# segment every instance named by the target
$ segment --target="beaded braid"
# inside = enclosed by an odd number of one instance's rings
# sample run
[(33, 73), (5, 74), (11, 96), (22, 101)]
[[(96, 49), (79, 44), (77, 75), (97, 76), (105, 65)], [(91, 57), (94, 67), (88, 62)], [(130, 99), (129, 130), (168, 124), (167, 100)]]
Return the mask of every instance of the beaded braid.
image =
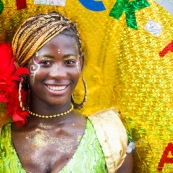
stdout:
[(77, 29), (75, 24), (71, 21), (59, 13), (57, 12), (52, 12), (50, 13), (40, 14), (30, 18), (25, 21), (19, 28), (16, 32), (13, 38), (12, 43), (13, 54), (16, 59), (16, 61), (19, 65), (20, 66), (25, 66), (31, 57), (42, 47), (49, 41), (54, 37), (60, 33), (69, 36), (74, 37), (78, 44), (79, 50), (80, 55), (81, 53), (81, 43)]

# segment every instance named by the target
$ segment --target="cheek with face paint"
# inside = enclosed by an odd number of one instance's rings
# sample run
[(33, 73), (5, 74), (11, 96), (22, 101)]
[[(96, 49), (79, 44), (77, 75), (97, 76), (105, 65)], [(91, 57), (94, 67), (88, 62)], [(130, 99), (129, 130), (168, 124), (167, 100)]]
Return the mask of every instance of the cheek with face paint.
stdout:
[[(76, 67), (77, 68), (79, 75), (81, 72), (81, 68), (80, 59), (78, 58), (80, 58), (79, 54), (77, 58)], [(79, 48), (77, 43), (76, 42), (75, 40), (74, 42), (74, 46), (77, 52), (78, 52), (78, 50)]]
[(81, 69), (79, 57), (78, 60), (76, 63), (76, 67), (78, 71), (79, 75), (81, 73)]
[(36, 62), (33, 57), (32, 59), (32, 63), (34, 64), (31, 65), (29, 71), (30, 69), (30, 84), (33, 85), (35, 81), (35, 77), (40, 68), (40, 65), (37, 63)]

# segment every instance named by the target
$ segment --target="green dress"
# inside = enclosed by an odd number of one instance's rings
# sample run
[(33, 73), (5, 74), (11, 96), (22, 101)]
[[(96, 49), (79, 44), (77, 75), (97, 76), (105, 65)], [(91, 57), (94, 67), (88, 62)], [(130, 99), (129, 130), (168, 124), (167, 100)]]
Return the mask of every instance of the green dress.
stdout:
[[(85, 132), (83, 136), (77, 149), (72, 158), (64, 167), (59, 173), (107, 173), (106, 166), (104, 155), (102, 149), (98, 140), (93, 126), (90, 120), (88, 119), (87, 118), (86, 128)], [(0, 173), (26, 173), (21, 164), (16, 152), (12, 143), (11, 132), (11, 124), (6, 124), (3, 128), (1, 133), (0, 144)]]

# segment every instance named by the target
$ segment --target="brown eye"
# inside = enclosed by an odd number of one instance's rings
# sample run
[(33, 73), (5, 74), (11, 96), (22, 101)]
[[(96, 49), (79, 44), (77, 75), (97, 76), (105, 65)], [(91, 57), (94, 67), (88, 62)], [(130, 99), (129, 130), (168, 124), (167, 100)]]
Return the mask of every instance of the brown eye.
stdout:
[(76, 60), (72, 59), (71, 60), (67, 60), (65, 61), (65, 65), (72, 67), (71, 66), (73, 67), (74, 66), (76, 66)]
[(53, 63), (52, 62), (47, 60), (43, 60), (39, 62), (40, 65), (45, 66), (49, 66)]

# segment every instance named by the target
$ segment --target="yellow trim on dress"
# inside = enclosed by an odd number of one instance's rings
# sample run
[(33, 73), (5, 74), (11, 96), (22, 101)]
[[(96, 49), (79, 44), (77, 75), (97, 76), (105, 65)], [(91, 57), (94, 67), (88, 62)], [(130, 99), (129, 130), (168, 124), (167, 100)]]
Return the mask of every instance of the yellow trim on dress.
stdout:
[(106, 110), (98, 112), (88, 117), (91, 121), (96, 131), (97, 136), (102, 147), (105, 157), (108, 173), (115, 173), (122, 164), (126, 156), (126, 151), (128, 140), (126, 130), (121, 121), (117, 112), (111, 109), (110, 110)]

